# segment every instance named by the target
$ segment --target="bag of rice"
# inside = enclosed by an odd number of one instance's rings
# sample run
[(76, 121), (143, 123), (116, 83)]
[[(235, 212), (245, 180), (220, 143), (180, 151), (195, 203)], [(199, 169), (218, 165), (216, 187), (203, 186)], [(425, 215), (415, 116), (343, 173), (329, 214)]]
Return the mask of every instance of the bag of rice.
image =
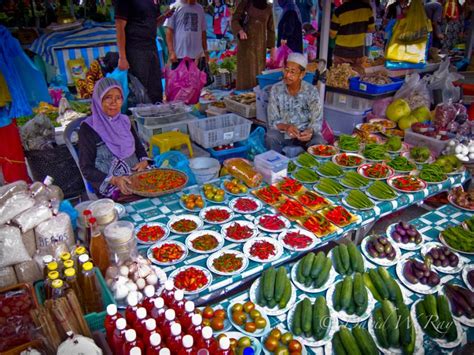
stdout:
[(12, 221), (21, 228), (22, 232), (26, 232), (34, 228), (41, 223), (51, 218), (52, 216), (52, 212), (49, 207), (43, 205), (38, 206), (34, 206), (25, 211), (18, 215)]
[(18, 215), (33, 206), (36, 201), (26, 193), (22, 192), (14, 195), (7, 199), (0, 207), (0, 225), (5, 224)]
[(14, 182), (0, 187), (0, 205), (2, 204), (8, 199), (15, 194), (21, 192), (25, 192), (28, 190), (28, 186), (26, 182), (21, 180)]
[(11, 226), (2, 226), (0, 229), (0, 268), (17, 264), (31, 259), (23, 243), (20, 231), (18, 228)]
[(61, 212), (57, 215), (41, 223), (35, 228), (36, 244), (38, 249), (44, 248), (56, 243), (61, 242), (66, 243), (68, 247), (72, 247), (74, 244), (74, 234), (70, 218), (66, 213)]
[(17, 284), (18, 282), (15, 272), (14, 268), (11, 266), (7, 266), (9, 267), (0, 268), (0, 289), (8, 287)]
[(32, 260), (17, 264), (14, 268), (18, 282), (32, 283), (41, 279), (42, 279), (42, 274), (36, 262)]
[(22, 234), (22, 240), (25, 247), (27, 251), (31, 258), (35, 254), (37, 249), (36, 247), (36, 243), (35, 234), (33, 229), (32, 229), (27, 232), (23, 233)]

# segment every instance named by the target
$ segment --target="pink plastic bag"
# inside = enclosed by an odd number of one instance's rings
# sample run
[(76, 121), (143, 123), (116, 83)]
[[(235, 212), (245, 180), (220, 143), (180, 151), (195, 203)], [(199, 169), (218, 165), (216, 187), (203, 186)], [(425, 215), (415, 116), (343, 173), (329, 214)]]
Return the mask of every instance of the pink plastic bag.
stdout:
[(283, 68), (285, 65), (288, 57), (292, 52), (292, 51), (287, 45), (283, 45), (276, 49), (276, 51), (275, 58), (269, 62), (268, 66), (270, 69), (274, 69)]
[(333, 131), (331, 127), (329, 125), (326, 120), (323, 120), (321, 131), (322, 136), (329, 144), (333, 144), (335, 140), (335, 136)]
[(186, 104), (194, 104), (198, 103), (201, 91), (207, 80), (206, 73), (200, 71), (193, 59), (189, 58), (184, 58), (180, 63), (176, 69), (172, 70), (168, 66), (165, 71), (166, 85), (165, 95), (168, 102), (176, 101), (180, 101)]

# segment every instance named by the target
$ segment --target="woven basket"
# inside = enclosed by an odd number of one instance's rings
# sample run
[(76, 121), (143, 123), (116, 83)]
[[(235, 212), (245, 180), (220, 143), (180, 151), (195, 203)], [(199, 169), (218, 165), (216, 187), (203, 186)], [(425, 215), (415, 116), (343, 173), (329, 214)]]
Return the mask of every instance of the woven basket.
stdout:
[[(173, 193), (178, 191), (187, 185), (188, 180), (188, 176), (184, 173), (180, 171), (173, 169), (153, 169), (148, 171), (138, 172), (133, 174), (129, 177), (132, 182), (131, 187), (129, 188), (131, 192), (137, 195), (145, 197), (155, 197)], [(179, 176), (182, 176), (185, 180), (182, 185), (172, 189), (168, 190), (144, 191), (142, 191), (136, 188), (137, 180), (139, 177), (153, 174), (157, 171), (162, 172), (168, 172), (166, 171), (172, 172)]]

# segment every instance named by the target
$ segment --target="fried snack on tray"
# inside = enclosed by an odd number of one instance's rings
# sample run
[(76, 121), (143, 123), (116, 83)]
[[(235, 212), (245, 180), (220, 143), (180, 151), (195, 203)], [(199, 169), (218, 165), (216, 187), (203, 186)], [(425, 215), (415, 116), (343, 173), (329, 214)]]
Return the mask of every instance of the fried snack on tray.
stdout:
[(337, 66), (332, 66), (328, 71), (326, 83), (328, 86), (341, 88), (348, 89), (349, 87), (349, 79), (353, 77), (359, 76), (359, 74), (355, 71), (352, 68), (349, 63), (345, 63)]

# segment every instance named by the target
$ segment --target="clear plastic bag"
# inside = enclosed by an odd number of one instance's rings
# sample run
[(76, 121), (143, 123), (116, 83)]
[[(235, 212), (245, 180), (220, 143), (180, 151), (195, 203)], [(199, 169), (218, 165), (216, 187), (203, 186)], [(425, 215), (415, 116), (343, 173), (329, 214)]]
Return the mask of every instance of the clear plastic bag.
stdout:
[(31, 259), (23, 243), (20, 231), (18, 228), (11, 226), (4, 226), (0, 228), (0, 248), (2, 257), (0, 257), (0, 268), (14, 265)]
[(14, 266), (16, 277), (17, 275), (18, 282), (29, 283), (33, 283), (41, 279), (42, 279), (42, 274), (36, 262), (31, 260), (24, 262), (20, 263)]
[(248, 186), (252, 188), (260, 185), (263, 179), (262, 175), (255, 170), (252, 164), (248, 160), (240, 158), (232, 158), (224, 161), (223, 165), (229, 173), (229, 174), (242, 181)]
[(12, 196), (17, 193), (21, 192), (25, 192), (28, 190), (28, 186), (26, 182), (22, 180), (17, 181), (0, 187), (0, 205), (2, 204)]
[(431, 97), (430, 92), (428, 88), (428, 82), (429, 78), (420, 78), (420, 76), (417, 72), (406, 76), (405, 81), (401, 88), (398, 90), (394, 96), (394, 99), (403, 99), (407, 101), (409, 105), (411, 110), (415, 110), (416, 108), (424, 106), (429, 108), (431, 103)]
[(34, 206), (23, 212), (15, 217), (12, 221), (17, 225), (18, 225), (23, 233), (28, 231), (34, 228), (41, 223), (51, 218), (53, 214), (49, 207), (43, 205), (38, 206)]
[(46, 115), (42, 114), (38, 114), (24, 125), (20, 128), (20, 132), (23, 146), (25, 150), (41, 150), (45, 149), (52, 148), (55, 141), (55, 130), (50, 119)]
[(456, 102), (460, 100), (461, 94), (461, 87), (455, 87), (453, 83), (464, 78), (462, 75), (456, 72), (450, 72), (449, 68), (450, 66), (450, 61), (445, 59), (441, 64), (437, 71), (429, 78), (429, 83), (428, 88), (431, 90), (433, 98), (434, 96), (433, 92), (439, 90), (442, 92), (440, 98), (443, 103), (448, 103), (449, 101)]
[(35, 229), (36, 242), (37, 248), (43, 248), (60, 242), (64, 242), (67, 246), (72, 247), (74, 244), (74, 233), (72, 227), (71, 221), (69, 215), (61, 212), (56, 216), (53, 217), (48, 220), (41, 223)]
[(386, 117), (386, 110), (388, 106), (393, 100), (390, 96), (386, 98), (380, 99), (375, 101), (373, 105), (372, 111), (375, 116), (378, 117), (382, 117), (380, 118)]
[(31, 207), (35, 204), (35, 200), (25, 193), (19, 193), (14, 195), (7, 200), (0, 207), (0, 225), (7, 223), (9, 221), (21, 213), (25, 211)]

